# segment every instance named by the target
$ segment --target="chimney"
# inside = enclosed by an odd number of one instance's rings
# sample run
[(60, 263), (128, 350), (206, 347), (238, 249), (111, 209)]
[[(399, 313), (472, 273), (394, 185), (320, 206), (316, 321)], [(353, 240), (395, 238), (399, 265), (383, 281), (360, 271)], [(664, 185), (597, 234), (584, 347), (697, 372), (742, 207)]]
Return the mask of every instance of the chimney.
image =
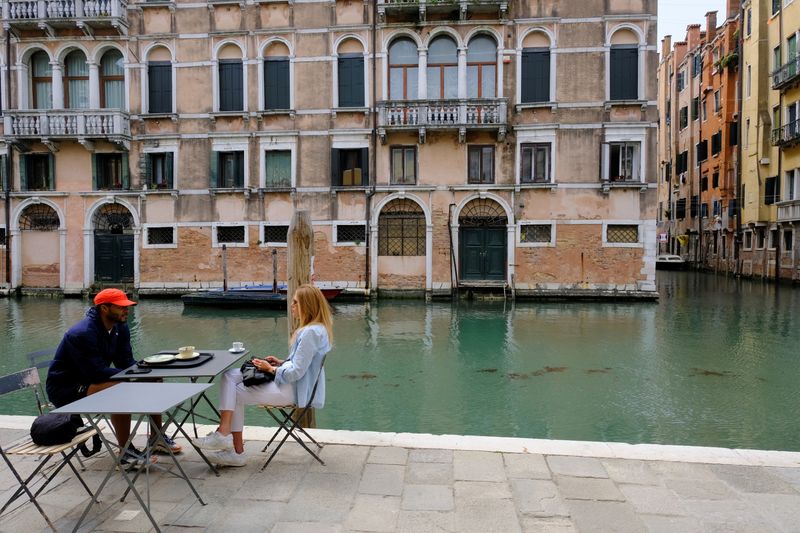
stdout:
[(688, 47), (690, 50), (694, 48), (700, 44), (700, 24), (693, 24), (687, 26), (687, 37)]
[(717, 11), (710, 11), (706, 13), (706, 42), (709, 43), (713, 41), (716, 35), (717, 25)]
[(737, 17), (740, 11), (741, 0), (727, 0), (727, 14), (726, 12), (727, 19), (731, 19)]
[(671, 52), (672, 45), (671, 42), (671, 35), (666, 35), (662, 40), (662, 44), (661, 57), (664, 58), (668, 56)]

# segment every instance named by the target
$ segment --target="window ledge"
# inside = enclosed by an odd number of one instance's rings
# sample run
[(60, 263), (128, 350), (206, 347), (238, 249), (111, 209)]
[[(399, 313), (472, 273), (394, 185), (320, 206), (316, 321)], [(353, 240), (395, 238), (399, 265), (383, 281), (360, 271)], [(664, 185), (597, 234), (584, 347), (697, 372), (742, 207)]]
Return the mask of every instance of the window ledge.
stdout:
[(222, 5), (238, 5), (243, 8), (244, 8), (244, 1), (242, 0), (208, 0), (208, 4), (211, 5), (221, 4)]
[(272, 109), (270, 110), (260, 110), (256, 113), (258, 117), (273, 116), (287, 115), (294, 119), (297, 110), (291, 109)]
[(644, 110), (648, 105), (648, 100), (643, 100), (636, 99), (634, 100), (609, 100), (605, 102), (605, 109), (609, 111), (612, 107), (635, 106), (639, 106)]
[(518, 184), (520, 189), (548, 189), (557, 188), (558, 184), (554, 182), (522, 182)]
[(293, 193), (296, 191), (295, 187), (258, 187), (257, 192), (262, 194), (265, 193)]
[(337, 113), (362, 113), (367, 116), (370, 112), (370, 107), (337, 107), (331, 110), (331, 115), (334, 119), (337, 115)]
[(144, 113), (139, 115), (140, 120), (156, 120), (169, 119), (173, 122), (177, 123), (178, 119), (177, 113)]
[(209, 188), (209, 195), (222, 194), (233, 194), (242, 193), (246, 196), (249, 196), (250, 193), (250, 189), (245, 187), (233, 187), (229, 188), (219, 187), (214, 188)]
[(358, 186), (331, 186), (331, 191), (335, 193), (340, 192), (364, 192), (369, 190), (369, 186), (362, 185)]
[(137, 2), (137, 4), (140, 8), (155, 7), (167, 7), (171, 9), (175, 9), (175, 2), (171, 0), (145, 0)]
[(553, 101), (546, 102), (539, 102), (521, 103), (516, 105), (515, 108), (517, 112), (527, 109), (541, 109), (550, 108), (551, 111), (555, 111), (557, 107), (557, 103)]
[(179, 191), (174, 188), (154, 188), (148, 187), (147, 189), (143, 188), (141, 192), (151, 195), (156, 194), (162, 194), (177, 195)]
[(248, 111), (241, 110), (239, 111), (217, 111), (209, 113), (209, 117), (212, 122), (219, 118), (243, 118), (245, 121), (250, 119)]

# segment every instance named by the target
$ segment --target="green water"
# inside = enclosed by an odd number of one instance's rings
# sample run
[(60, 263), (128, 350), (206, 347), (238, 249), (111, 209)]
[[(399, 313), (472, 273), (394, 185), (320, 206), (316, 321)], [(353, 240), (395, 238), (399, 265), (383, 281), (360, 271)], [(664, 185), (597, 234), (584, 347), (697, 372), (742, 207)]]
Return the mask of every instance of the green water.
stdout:
[[(483, 435), (800, 450), (800, 318), (800, 289), (691, 273), (659, 273), (660, 303), (425, 303), (414, 301), (336, 304), (335, 309), (336, 348), (327, 359), (328, 395), (326, 408), (318, 412), (318, 426), (338, 429)], [(140, 356), (189, 343), (204, 348), (225, 348), (234, 340), (243, 341), (255, 354), (286, 354), (286, 321), (282, 313), (270, 311), (184, 310), (180, 301), (144, 299), (130, 316), (135, 354)], [(0, 299), (0, 374), (27, 367), (25, 353), (57, 344), (64, 330), (84, 315), (85, 301), (32, 299)], [(0, 399), (0, 413), (32, 414), (29, 396), (17, 394)], [(248, 424), (267, 422), (256, 409), (248, 411)]]

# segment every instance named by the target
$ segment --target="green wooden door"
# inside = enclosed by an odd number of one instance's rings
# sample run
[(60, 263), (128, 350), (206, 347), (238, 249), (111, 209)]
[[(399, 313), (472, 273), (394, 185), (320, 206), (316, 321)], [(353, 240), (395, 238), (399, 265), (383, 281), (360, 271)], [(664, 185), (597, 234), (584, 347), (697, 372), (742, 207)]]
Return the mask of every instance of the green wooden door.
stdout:
[(460, 279), (465, 281), (476, 280), (504, 281), (506, 276), (506, 228), (480, 227), (460, 228)]
[(133, 283), (134, 273), (134, 236), (129, 234), (119, 234), (95, 233), (95, 280), (110, 283)]

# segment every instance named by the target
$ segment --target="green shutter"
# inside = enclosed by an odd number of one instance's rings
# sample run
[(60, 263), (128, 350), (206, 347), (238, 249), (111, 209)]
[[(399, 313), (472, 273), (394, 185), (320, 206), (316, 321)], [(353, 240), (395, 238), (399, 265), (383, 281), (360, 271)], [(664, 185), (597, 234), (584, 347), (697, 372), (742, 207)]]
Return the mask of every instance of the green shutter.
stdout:
[(331, 186), (340, 186), (342, 182), (341, 177), (340, 170), (340, 166), (339, 149), (331, 149)]
[(0, 185), (2, 185), (2, 190), (5, 191), (7, 187), (6, 180), (6, 155), (2, 155), (4, 156), (0, 156)]
[(152, 158), (151, 154), (147, 153), (140, 153), (140, 161), (139, 168), (141, 172), (140, 181), (143, 188), (145, 185), (149, 188), (153, 187), (152, 186)]
[(26, 154), (20, 154), (19, 158), (20, 164), (19, 162), (20, 183), (19, 187), (20, 191), (27, 191), (27, 181), (28, 159)]
[(121, 173), (122, 189), (126, 190), (130, 189), (129, 161), (129, 155), (126, 151), (125, 153), (121, 154)]
[(244, 174), (245, 176), (244, 167), (244, 152), (239, 150), (236, 154), (236, 166), (235, 187), (240, 188), (245, 187), (244, 180)]
[(213, 150), (210, 154), (210, 182), (209, 184), (210, 188), (218, 188), (218, 165), (219, 153)]
[(91, 156), (92, 172), (92, 190), (99, 190), (98, 184), (97, 165), (97, 154), (93, 153)]
[(174, 156), (173, 152), (167, 152), (165, 155), (165, 169), (164, 169), (166, 180), (167, 186), (170, 190), (174, 188), (173, 177), (173, 164)]
[(360, 163), (362, 171), (362, 181), (360, 185), (365, 186), (369, 185), (369, 169), (370, 165), (369, 156), (369, 148), (362, 148), (360, 151)]
[(55, 159), (54, 154), (50, 153), (48, 155), (48, 190), (55, 190)]

